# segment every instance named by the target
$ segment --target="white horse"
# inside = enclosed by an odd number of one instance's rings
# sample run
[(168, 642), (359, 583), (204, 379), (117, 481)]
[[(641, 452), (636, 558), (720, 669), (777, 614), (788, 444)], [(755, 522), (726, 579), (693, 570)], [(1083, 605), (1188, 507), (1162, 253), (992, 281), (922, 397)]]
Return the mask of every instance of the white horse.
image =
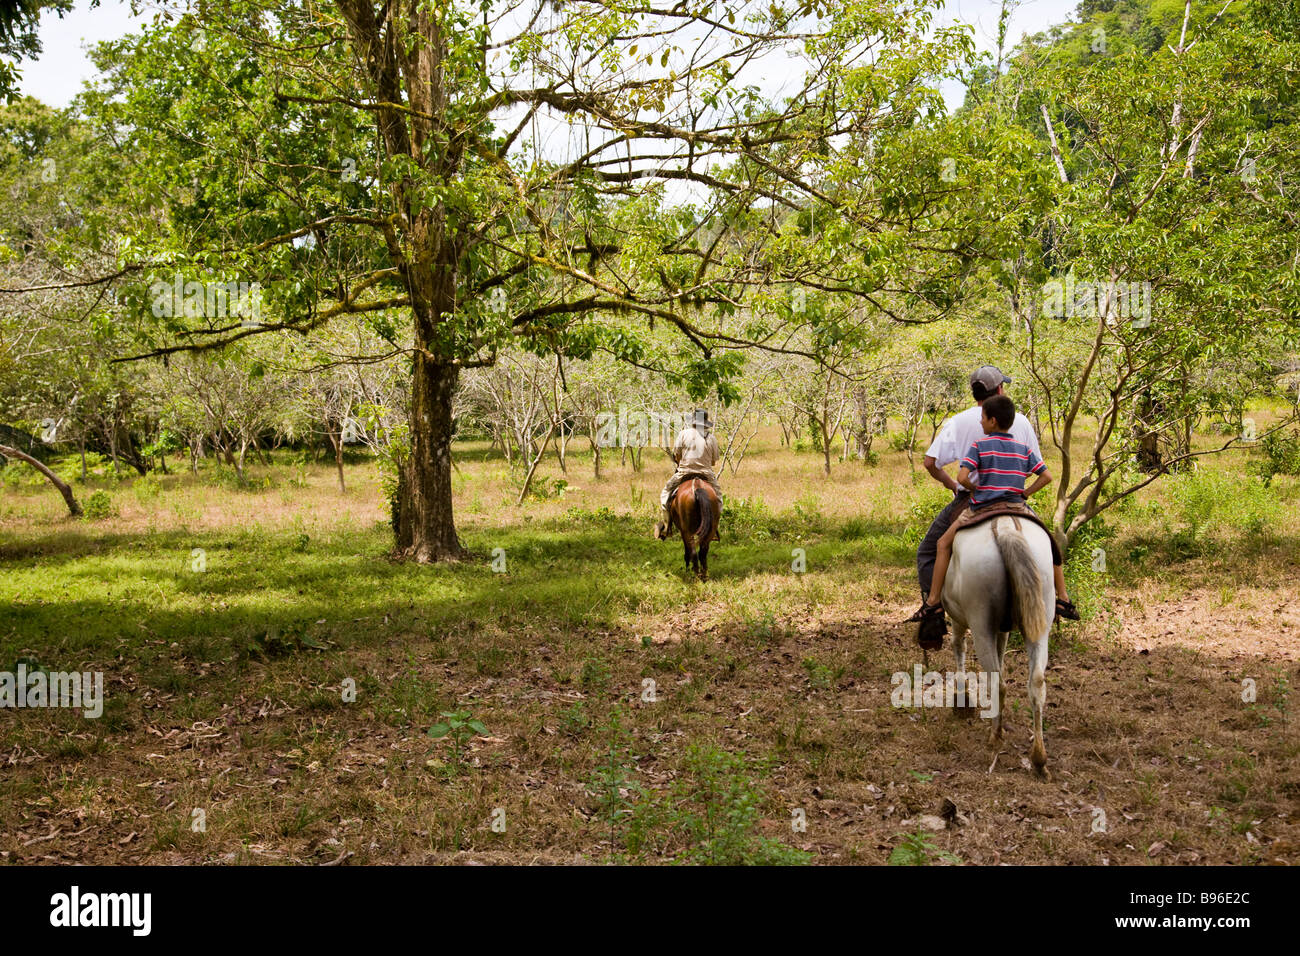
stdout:
[(1001, 629), (1008, 616), (1020, 627), (1028, 653), (1028, 688), (1032, 708), (1034, 740), (1030, 756), (1035, 772), (1046, 779), (1046, 752), (1041, 731), (1045, 703), (1049, 632), (1054, 618), (1055, 597), (1051, 544), (1047, 531), (1032, 521), (1003, 515), (957, 533), (942, 596), (942, 604), (952, 620), (957, 673), (965, 673), (966, 632), (974, 635), (976, 653), (983, 669), (996, 676), (994, 705), (997, 709), (989, 744), (1002, 740), (1001, 674), (1009, 632)]

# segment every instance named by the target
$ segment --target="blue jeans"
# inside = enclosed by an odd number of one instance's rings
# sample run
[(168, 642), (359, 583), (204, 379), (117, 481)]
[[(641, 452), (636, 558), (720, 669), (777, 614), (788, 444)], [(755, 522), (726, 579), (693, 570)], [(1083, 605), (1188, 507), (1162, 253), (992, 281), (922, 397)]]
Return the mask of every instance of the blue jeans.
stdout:
[(934, 566), (937, 558), (937, 545), (939, 540), (948, 529), (959, 511), (966, 506), (969, 499), (969, 492), (962, 490), (953, 499), (939, 514), (934, 520), (919, 546), (917, 556), (917, 569), (918, 579), (923, 600), (928, 593), (932, 582)]

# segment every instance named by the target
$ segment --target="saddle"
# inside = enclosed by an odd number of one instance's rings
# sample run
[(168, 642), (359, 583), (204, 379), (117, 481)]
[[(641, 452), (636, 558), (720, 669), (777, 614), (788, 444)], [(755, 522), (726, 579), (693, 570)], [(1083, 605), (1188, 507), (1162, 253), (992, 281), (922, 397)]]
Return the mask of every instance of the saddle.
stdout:
[(968, 507), (954, 522), (957, 532), (963, 531), (997, 517), (1008, 516), (1026, 519), (1042, 528), (1047, 533), (1051, 545), (1054, 564), (1060, 564), (1062, 559), (1056, 540), (1051, 531), (1041, 518), (1026, 503), (1009, 501), (1000, 501), (977, 510)]

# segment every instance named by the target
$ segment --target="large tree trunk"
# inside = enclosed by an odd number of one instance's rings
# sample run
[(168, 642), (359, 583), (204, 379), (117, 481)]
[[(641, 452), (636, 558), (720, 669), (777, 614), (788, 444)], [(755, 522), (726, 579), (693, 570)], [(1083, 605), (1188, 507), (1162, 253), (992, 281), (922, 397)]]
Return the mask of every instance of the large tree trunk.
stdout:
[(0, 456), (21, 460), (26, 462), (35, 468), (42, 474), (59, 490), (65, 501), (72, 517), (80, 517), (83, 512), (72, 491), (71, 487), (64, 482), (42, 463), (36, 459), (8, 446), (0, 445)]
[(422, 38), (407, 52), (387, 39), (373, 4), (359, 0), (339, 0), (338, 7), (350, 26), (353, 47), (375, 87), (375, 98), (383, 105), (376, 114), (376, 124), (388, 158), (415, 159), (424, 168), (422, 177), (406, 176), (390, 185), (396, 209), (406, 225), (402, 243), (391, 232), (387, 238), (389, 256), (401, 273), (410, 297), (414, 336), (410, 424), (410, 454), (399, 470), (395, 524), (398, 552), (419, 562), (459, 559), (462, 553), (453, 518), (451, 475), (452, 402), (458, 376), (453, 338), (444, 326), (458, 310), (458, 271), (466, 237), (448, 235), (445, 208), (427, 202), (424, 183), (460, 176), (466, 142), (457, 134), (445, 148), (428, 150), (444, 137), (449, 98), (443, 75), (447, 38), (443, 35), (436, 5), (414, 5), (408, 15), (410, 29)]
[(451, 478), (452, 401), (459, 371), (454, 365), (436, 363), (418, 351), (415, 356), (411, 412), (411, 451), (399, 483), (398, 548), (404, 555), (422, 563), (460, 558), (462, 551), (454, 525)]

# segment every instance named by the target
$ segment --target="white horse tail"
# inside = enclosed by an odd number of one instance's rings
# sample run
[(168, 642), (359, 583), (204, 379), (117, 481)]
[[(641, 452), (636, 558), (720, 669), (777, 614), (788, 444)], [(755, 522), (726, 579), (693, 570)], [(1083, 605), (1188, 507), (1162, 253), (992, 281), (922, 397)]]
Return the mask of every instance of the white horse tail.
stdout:
[(997, 518), (993, 520), (994, 537), (1010, 578), (1020, 622), (1020, 629), (1028, 647), (1046, 632), (1049, 623), (1036, 562), (1026, 540), (1019, 530), (1003, 523), (1005, 519)]

